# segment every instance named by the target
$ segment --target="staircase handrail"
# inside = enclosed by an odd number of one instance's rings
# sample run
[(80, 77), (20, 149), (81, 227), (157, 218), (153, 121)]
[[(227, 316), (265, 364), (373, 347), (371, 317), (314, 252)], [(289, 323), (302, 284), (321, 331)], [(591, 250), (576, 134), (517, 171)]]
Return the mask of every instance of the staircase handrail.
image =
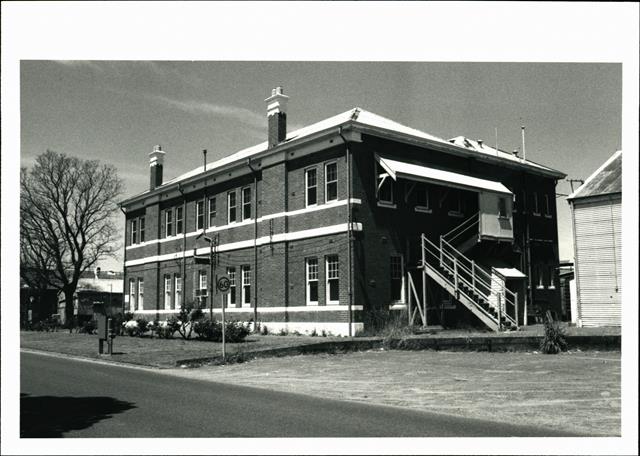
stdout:
[[(448, 232), (441, 236), (446, 239), (450, 237), (450, 241), (460, 236), (464, 232), (472, 227), (477, 223), (479, 223), (479, 211), (452, 229)], [(461, 231), (454, 236), (451, 235), (460, 229)], [(470, 226), (464, 226), (468, 224)]]

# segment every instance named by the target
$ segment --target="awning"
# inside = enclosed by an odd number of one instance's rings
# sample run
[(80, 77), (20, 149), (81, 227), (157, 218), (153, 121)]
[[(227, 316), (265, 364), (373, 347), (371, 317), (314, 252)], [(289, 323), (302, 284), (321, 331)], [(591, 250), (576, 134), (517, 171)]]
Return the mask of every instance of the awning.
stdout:
[(512, 194), (504, 185), (499, 182), (477, 178), (457, 173), (404, 162), (376, 156), (377, 161), (393, 180), (400, 178), (458, 188), (465, 190), (483, 190), (497, 193)]
[(517, 269), (515, 268), (494, 268), (496, 272), (497, 272), (505, 278), (526, 278), (526, 275)]

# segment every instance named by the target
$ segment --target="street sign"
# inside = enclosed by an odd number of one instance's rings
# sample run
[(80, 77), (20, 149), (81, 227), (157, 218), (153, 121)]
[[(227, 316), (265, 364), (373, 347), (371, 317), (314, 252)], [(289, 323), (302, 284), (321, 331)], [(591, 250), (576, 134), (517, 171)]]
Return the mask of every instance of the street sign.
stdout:
[(210, 264), (210, 257), (208, 256), (194, 256), (195, 265), (196, 264)]
[(230, 284), (230, 279), (226, 276), (221, 276), (217, 281), (217, 289), (223, 293), (229, 290), (231, 283)]

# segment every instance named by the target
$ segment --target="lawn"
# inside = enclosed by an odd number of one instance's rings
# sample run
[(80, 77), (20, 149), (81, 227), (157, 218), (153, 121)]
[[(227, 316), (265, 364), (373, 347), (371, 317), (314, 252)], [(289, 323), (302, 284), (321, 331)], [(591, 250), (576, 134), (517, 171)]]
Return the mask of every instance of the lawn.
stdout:
[[(45, 332), (22, 331), (20, 335), (20, 347), (24, 349), (30, 349), (54, 352), (77, 356), (165, 368), (170, 367), (175, 367), (178, 360), (211, 357), (222, 355), (222, 343), (193, 340), (184, 340), (180, 338), (164, 339), (145, 337), (139, 337), (117, 336), (114, 341), (114, 352), (112, 356), (98, 354), (98, 335), (71, 333), (67, 331)], [(250, 335), (244, 343), (227, 344), (226, 349), (228, 355), (232, 355), (240, 351), (244, 352), (265, 349), (290, 347), (327, 341), (337, 339), (330, 337), (274, 336)]]
[(312, 395), (321, 397), (403, 407), (515, 424), (534, 425), (595, 436), (620, 436), (620, 352), (571, 352), (558, 355), (547, 355), (532, 353), (509, 353), (426, 351), (411, 352), (403, 351), (371, 350), (337, 355), (301, 355), (282, 358), (262, 358), (242, 364), (202, 367), (198, 369), (174, 369), (166, 372), (180, 376)]

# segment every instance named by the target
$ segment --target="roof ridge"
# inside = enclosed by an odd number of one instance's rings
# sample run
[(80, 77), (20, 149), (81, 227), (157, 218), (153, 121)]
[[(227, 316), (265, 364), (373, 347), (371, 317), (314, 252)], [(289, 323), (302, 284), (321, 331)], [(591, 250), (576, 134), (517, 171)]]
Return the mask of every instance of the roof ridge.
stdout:
[(584, 190), (589, 183), (597, 176), (609, 165), (619, 156), (622, 154), (622, 150), (618, 150), (611, 155), (608, 159), (587, 178), (581, 186), (577, 188), (574, 192), (567, 197), (567, 200), (572, 199), (578, 197), (580, 192)]

